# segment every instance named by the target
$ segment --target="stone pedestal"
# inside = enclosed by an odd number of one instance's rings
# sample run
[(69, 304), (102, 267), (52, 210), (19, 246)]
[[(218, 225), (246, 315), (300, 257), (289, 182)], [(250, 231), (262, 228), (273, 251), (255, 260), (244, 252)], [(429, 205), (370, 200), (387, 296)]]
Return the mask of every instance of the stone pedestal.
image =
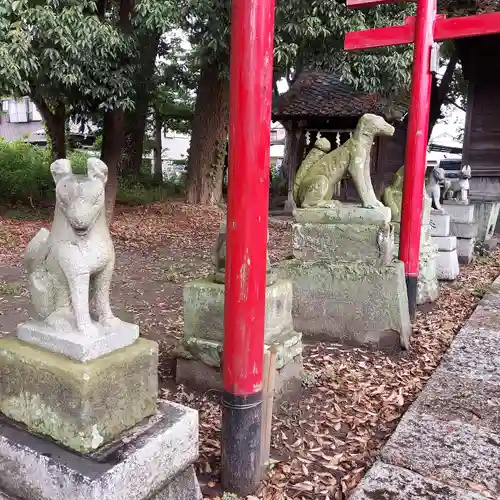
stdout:
[(444, 208), (451, 218), (450, 229), (450, 234), (457, 237), (457, 253), (459, 262), (465, 264), (469, 264), (473, 259), (474, 246), (478, 232), (478, 225), (475, 221), (475, 206), (473, 205), (459, 203), (452, 201), (445, 200), (444, 204)]
[[(417, 304), (420, 305), (427, 303), (433, 302), (439, 297), (439, 289), (436, 264), (437, 259), (438, 249), (431, 236), (429, 218), (427, 218), (427, 223), (422, 225), (420, 243), (419, 268), (419, 275), (417, 285)], [(400, 223), (393, 222), (395, 229), (395, 246), (394, 257), (397, 258), (399, 251)]]
[(500, 208), (500, 201), (471, 200), (475, 208), (475, 218), (478, 225), (478, 230), (477, 239), (481, 242), (485, 242), (493, 238), (498, 219)]
[(394, 240), (393, 227), (388, 223), (391, 215), (389, 208), (366, 209), (355, 205), (346, 204), (332, 209), (298, 209), (295, 213), (295, 223), (293, 227), (293, 243), (294, 259), (278, 263), (274, 267), (276, 275), (283, 279), (290, 279), (294, 284), (293, 303), (294, 326), (313, 340), (338, 341), (352, 345), (363, 345), (375, 348), (390, 349), (408, 346), (411, 332), (403, 267), (402, 262), (394, 261)]
[(12, 337), (0, 338), (0, 411), (6, 416), (25, 425), (33, 431), (51, 438), (65, 446), (82, 453), (90, 452), (114, 439), (122, 432), (155, 413), (158, 387), (157, 378), (158, 349), (156, 343), (141, 339), (131, 346), (114, 352), (89, 363), (81, 363), (36, 347)]
[(458, 260), (456, 236), (450, 236), (451, 217), (446, 213), (433, 210), (430, 216), (430, 231), (433, 243), (438, 247), (438, 253), (436, 259), (436, 272), (438, 280), (449, 281), (455, 280), (459, 276), (460, 270)]
[[(6, 420), (0, 420), (0, 498), (30, 500), (203, 500), (192, 464), (198, 457), (198, 412), (173, 403), (163, 402), (153, 416), (145, 420), (128, 432), (122, 434), (116, 440), (94, 452), (86, 455), (77, 454), (52, 442), (31, 434)], [(132, 398), (129, 402), (129, 409), (135, 405)]]
[(101, 161), (92, 157), (88, 162), (87, 175), (73, 176), (69, 160), (56, 160), (50, 167), (56, 186), (56, 206), (51, 231), (42, 228), (25, 248), (24, 259), (30, 296), (36, 315), (36, 320), (19, 325), (16, 336), (0, 337), (0, 499), (43, 500), (201, 500), (201, 494), (193, 468), (198, 452), (197, 434), (198, 412), (168, 403), (157, 406), (158, 378), (158, 347), (155, 342), (139, 339), (139, 327), (122, 321), (113, 315), (109, 295), (114, 263), (114, 249), (105, 215), (104, 195), (108, 167)]
[[(223, 355), (224, 325), (224, 294), (225, 286), (207, 279), (189, 282), (184, 288), (184, 336), (177, 350), (178, 356), (176, 379), (178, 383), (184, 383), (202, 390), (221, 388), (221, 380), (220, 371)], [(292, 304), (293, 290), (292, 283), (287, 280), (279, 280), (266, 287), (265, 336), (265, 349), (273, 349), (276, 353), (276, 375), (275, 402), (292, 397), (300, 391), (302, 364), (302, 334), (295, 331), (292, 318)]]

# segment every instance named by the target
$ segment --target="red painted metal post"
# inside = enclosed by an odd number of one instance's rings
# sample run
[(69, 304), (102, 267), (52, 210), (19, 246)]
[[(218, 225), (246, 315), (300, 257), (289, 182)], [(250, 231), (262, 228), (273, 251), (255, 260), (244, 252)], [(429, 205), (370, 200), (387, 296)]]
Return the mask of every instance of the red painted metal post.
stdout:
[(270, 142), (274, 25), (274, 0), (232, 0), (230, 91), (229, 166), (225, 308), (223, 364), (222, 469), (222, 483), (226, 490), (243, 495), (253, 492), (261, 480), (260, 440), (264, 347), (264, 324), (266, 281), (266, 264), (270, 159)]
[(401, 226), (400, 235), (399, 258), (404, 262), (409, 304), (410, 316), (415, 316), (419, 262), (421, 223), (426, 164), (426, 157), (431, 85), (432, 79), (430, 68), (431, 49), (433, 42), (433, 29), (436, 16), (436, 0), (418, 0), (417, 5), (410, 105), (405, 158), (405, 171), (403, 189)]

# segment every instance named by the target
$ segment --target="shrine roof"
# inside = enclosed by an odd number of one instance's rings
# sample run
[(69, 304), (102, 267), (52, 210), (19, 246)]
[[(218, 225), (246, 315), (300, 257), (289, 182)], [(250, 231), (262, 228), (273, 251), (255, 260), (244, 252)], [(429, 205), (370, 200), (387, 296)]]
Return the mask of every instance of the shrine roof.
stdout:
[(301, 74), (287, 92), (280, 96), (273, 110), (273, 117), (280, 120), (307, 117), (323, 118), (342, 117), (358, 118), (365, 113), (386, 114), (388, 101), (375, 93), (364, 94), (356, 91), (342, 80), (338, 75), (321, 71), (311, 71)]

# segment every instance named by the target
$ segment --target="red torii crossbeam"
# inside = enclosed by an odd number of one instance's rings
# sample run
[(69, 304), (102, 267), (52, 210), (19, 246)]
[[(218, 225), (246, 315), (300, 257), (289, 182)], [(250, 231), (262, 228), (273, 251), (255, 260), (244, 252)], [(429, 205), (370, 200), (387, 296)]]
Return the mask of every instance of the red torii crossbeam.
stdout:
[[(404, 25), (365, 30), (346, 34), (344, 46), (345, 50), (359, 50), (414, 43), (414, 53), (412, 71), (411, 95), (405, 157), (405, 167), (400, 234), (399, 259), (404, 262), (408, 296), (410, 316), (415, 317), (419, 261), (421, 222), (424, 184), (432, 76), (431, 71), (431, 52), (433, 43), (437, 41), (500, 33), (500, 12), (447, 19), (444, 15), (437, 15), (436, 0), (417, 0), (417, 11), (415, 17), (406, 17)], [(389, 3), (397, 3), (404, 0), (347, 0), (347, 5), (354, 8), (372, 6)]]
[[(448, 19), (442, 15), (437, 15), (433, 26), (433, 37), (434, 41), (495, 34), (500, 32), (500, 12)], [(415, 39), (415, 16), (406, 16), (405, 25), (382, 28), (370, 29), (346, 34), (344, 45), (345, 50), (358, 50), (413, 43)], [(359, 0), (350, 0), (348, 4), (359, 4)]]

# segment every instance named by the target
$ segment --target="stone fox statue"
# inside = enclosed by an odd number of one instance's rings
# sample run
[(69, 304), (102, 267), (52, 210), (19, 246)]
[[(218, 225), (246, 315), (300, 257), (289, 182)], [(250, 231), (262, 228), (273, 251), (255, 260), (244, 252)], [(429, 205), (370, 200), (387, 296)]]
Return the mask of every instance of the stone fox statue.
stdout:
[(330, 152), (331, 146), (329, 141), (324, 138), (318, 139), (313, 147), (300, 166), (295, 180), (293, 193), (296, 205), (303, 208), (322, 207), (330, 208), (338, 204), (332, 198), (335, 185), (348, 173), (352, 178), (364, 208), (382, 207), (383, 205), (376, 197), (373, 188), (370, 175), (370, 154), (374, 138), (379, 135), (390, 136), (394, 135), (394, 128), (381, 117), (373, 114), (365, 114), (360, 119), (352, 137), (341, 146)]
[(24, 256), (32, 302), (39, 317), (49, 326), (61, 330), (81, 333), (86, 336), (98, 335), (100, 327), (110, 327), (121, 321), (112, 314), (109, 301), (110, 286), (115, 257), (113, 245), (105, 218), (105, 184), (107, 180), (107, 166), (100, 160), (93, 158), (88, 160), (88, 175), (73, 175), (69, 160), (56, 160), (51, 166), (51, 172), (56, 185), (56, 205), (51, 231), (42, 228), (30, 242)]

